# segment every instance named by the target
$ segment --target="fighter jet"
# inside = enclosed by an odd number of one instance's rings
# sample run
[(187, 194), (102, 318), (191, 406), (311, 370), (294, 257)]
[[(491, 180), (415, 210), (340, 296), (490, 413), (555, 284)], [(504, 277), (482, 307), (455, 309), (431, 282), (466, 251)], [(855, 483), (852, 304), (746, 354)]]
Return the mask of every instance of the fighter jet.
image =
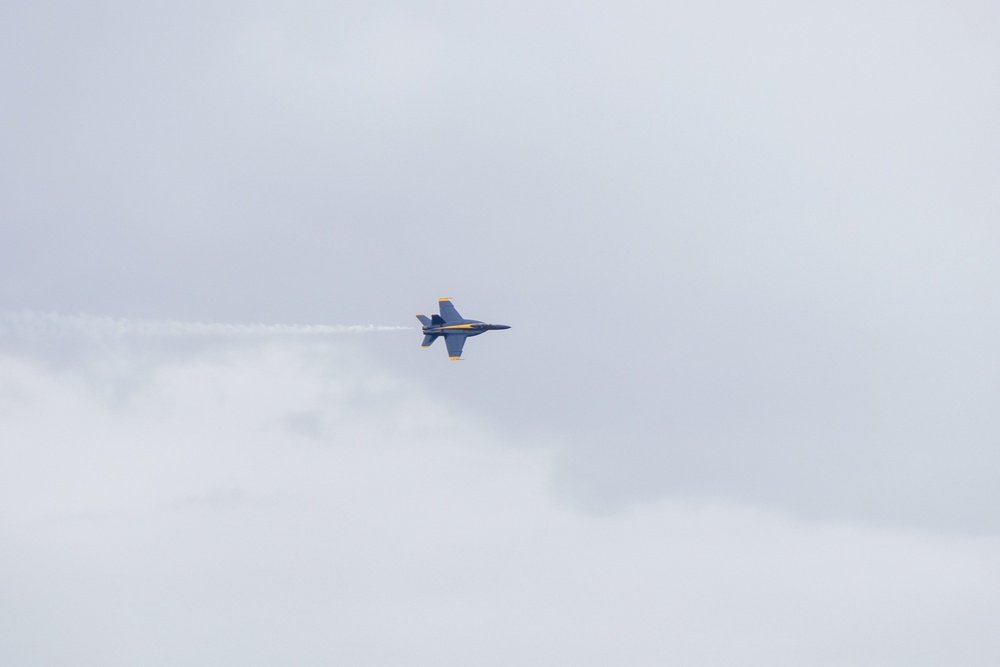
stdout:
[(449, 298), (439, 298), (439, 305), (440, 315), (434, 315), (429, 318), (422, 314), (416, 315), (423, 327), (424, 337), (422, 347), (426, 348), (431, 346), (438, 337), (444, 337), (450, 360), (461, 360), (462, 351), (465, 341), (468, 337), (479, 335), (487, 331), (509, 329), (510, 326), (499, 324), (490, 324), (475, 320), (465, 319), (458, 312)]

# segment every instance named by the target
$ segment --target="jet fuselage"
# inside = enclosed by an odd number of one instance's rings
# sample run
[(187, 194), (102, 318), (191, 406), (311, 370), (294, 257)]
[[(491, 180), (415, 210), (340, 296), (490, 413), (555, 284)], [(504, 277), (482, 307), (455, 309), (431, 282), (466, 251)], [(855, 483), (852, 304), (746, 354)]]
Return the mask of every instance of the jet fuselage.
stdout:
[(424, 326), (422, 330), (425, 335), (439, 335), (458, 334), (467, 336), (472, 336), (479, 335), (490, 330), (503, 330), (511, 328), (510, 326), (501, 324), (493, 324), (472, 320), (466, 320), (461, 323), (446, 323), (438, 325)]

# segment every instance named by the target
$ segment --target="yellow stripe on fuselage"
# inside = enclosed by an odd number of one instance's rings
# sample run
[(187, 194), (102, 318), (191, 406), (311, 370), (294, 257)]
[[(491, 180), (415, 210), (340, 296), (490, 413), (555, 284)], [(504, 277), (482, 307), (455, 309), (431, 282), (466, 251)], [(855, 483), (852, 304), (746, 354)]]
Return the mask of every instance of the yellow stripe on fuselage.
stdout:
[(438, 327), (441, 329), (471, 329), (473, 325), (469, 324), (461, 324), (459, 325), (449, 325)]

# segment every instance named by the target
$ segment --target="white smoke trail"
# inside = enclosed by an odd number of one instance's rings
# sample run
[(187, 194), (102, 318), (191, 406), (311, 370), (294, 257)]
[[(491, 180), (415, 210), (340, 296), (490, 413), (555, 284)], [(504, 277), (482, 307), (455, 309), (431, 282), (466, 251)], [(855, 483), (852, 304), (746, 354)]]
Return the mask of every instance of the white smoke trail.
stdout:
[(417, 328), (406, 326), (364, 325), (252, 324), (191, 322), (105, 317), (85, 314), (69, 315), (22, 311), (18, 312), (0, 312), (0, 335), (23, 338), (62, 338), (78, 336), (97, 338), (136, 336), (162, 336), (185, 337), (215, 336), (308, 335), (321, 335), (409, 330)]

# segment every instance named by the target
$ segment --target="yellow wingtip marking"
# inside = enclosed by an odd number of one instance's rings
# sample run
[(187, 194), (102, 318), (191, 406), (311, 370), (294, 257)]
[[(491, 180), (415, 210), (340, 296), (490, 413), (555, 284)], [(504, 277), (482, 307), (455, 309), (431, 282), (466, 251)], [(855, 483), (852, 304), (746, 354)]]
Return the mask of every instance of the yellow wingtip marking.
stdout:
[(449, 357), (450, 360), (462, 360), (462, 358), (458, 356), (452, 356), (454, 357)]
[(417, 313), (416, 316), (418, 317), (422, 317), (425, 315), (422, 313)]
[(446, 301), (450, 301), (451, 299), (451, 297), (443, 297), (438, 299), (440, 303), (441, 302)]

